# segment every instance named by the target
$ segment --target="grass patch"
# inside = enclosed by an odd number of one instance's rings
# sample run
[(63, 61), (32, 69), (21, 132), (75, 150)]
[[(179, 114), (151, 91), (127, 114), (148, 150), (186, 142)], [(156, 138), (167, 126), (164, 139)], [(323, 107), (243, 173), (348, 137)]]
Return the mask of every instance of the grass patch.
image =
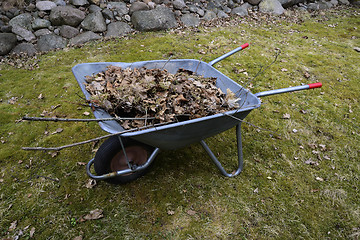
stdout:
[[(277, 23), (258, 22), (249, 18), (231, 26), (200, 28), (196, 31), (188, 30), (137, 34), (128, 38), (87, 44), (83, 47), (48, 53), (37, 58), (39, 68), (31, 71), (2, 64), (0, 79), (0, 135), (1, 139), (0, 160), (0, 237), (29, 239), (33, 227), (35, 239), (72, 239), (80, 235), (85, 239), (264, 239), (274, 238), (287, 239), (297, 238), (314, 239), (356, 239), (360, 236), (359, 164), (360, 70), (358, 65), (359, 53), (353, 49), (360, 46), (359, 10), (349, 8), (327, 11), (315, 16), (305, 14), (296, 24), (286, 19), (270, 18)], [(39, 152), (26, 152), (21, 150), (21, 146), (57, 146), (84, 140), (106, 134), (94, 123), (51, 123), (18, 121), (23, 115), (36, 116), (42, 114), (63, 117), (83, 117), (87, 107), (82, 105), (81, 92), (70, 70), (75, 64), (87, 62), (118, 61), (129, 62), (169, 58), (198, 59), (208, 62), (246, 42), (251, 43), (249, 48), (216, 64), (216, 68), (239, 83), (245, 83), (273, 60), (277, 47), (282, 52), (277, 62), (252, 82), (251, 91), (256, 92), (320, 81), (324, 87), (320, 89), (264, 97), (261, 108), (254, 110), (245, 120), (261, 128), (243, 124), (242, 128), (245, 168), (237, 178), (222, 177), (198, 143), (185, 148), (161, 153), (147, 175), (130, 184), (118, 186), (100, 182), (92, 189), (84, 187), (88, 179), (83, 164), (94, 156), (93, 150), (100, 146), (90, 144), (61, 151), (58, 155)], [(229, 171), (235, 168), (237, 156), (234, 129), (210, 138), (207, 142)], [(104, 217), (97, 220), (82, 221), (83, 216), (97, 208), (104, 210)], [(290, 119), (282, 119), (283, 114), (290, 114)], [(56, 134), (57, 128), (63, 128), (62, 132)]]

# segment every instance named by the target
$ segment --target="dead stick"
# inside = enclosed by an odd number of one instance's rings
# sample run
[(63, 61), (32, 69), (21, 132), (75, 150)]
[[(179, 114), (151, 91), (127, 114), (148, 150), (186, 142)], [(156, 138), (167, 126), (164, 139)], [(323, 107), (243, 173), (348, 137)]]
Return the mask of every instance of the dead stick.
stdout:
[(125, 133), (130, 132), (141, 130), (146, 128), (159, 126), (168, 124), (173, 122), (167, 122), (165, 123), (161, 123), (150, 126), (146, 126), (133, 129), (126, 130), (111, 134), (110, 134), (95, 138), (84, 141), (58, 147), (52, 147), (48, 148), (40, 147), (22, 147), (22, 150), (32, 150), (37, 151), (35, 150), (42, 151), (40, 150), (47, 151), (59, 151), (63, 149), (76, 146), (81, 145), (92, 142), (100, 140), (106, 138), (118, 135)]
[(114, 118), (108, 118), (90, 119), (79, 119), (61, 118), (52, 118), (34, 117), (27, 117), (25, 115), (22, 119), (22, 120), (37, 121), (52, 121), (56, 122), (60, 121), (71, 122), (89, 122), (94, 121), (98, 122), (102, 121), (121, 120), (140, 120), (155, 119), (154, 117), (140, 118), (122, 118), (118, 117)]

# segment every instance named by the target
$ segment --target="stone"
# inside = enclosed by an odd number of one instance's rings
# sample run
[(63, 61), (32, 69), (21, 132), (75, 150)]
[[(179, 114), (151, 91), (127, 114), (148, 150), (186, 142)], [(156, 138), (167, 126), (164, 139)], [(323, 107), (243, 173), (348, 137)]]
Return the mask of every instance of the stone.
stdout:
[(60, 33), (59, 31), (59, 33), (62, 37), (70, 39), (73, 38), (79, 34), (79, 30), (78, 29), (68, 25), (64, 25), (59, 28)]
[(172, 2), (174, 9), (178, 10), (182, 10), (182, 9), (187, 7), (184, 1), (185, 0), (175, 0)]
[(12, 49), (11, 53), (15, 54), (19, 54), (20, 55), (25, 53), (26, 54), (31, 57), (35, 55), (37, 52), (37, 50), (33, 44), (29, 43), (20, 43), (20, 44), (16, 46)]
[(220, 10), (219, 10), (217, 14), (217, 17), (220, 18), (228, 18), (229, 17), (224, 11)]
[(101, 10), (103, 9), (98, 6), (93, 4), (88, 7), (90, 8), (88, 8), (90, 13), (99, 12), (103, 11)]
[(350, 5), (350, 2), (347, 0), (338, 0), (340, 4), (345, 5)]
[(242, 5), (238, 7), (232, 9), (231, 14), (232, 15), (236, 15), (241, 17), (248, 16), (248, 9), (252, 6), (247, 2)]
[(35, 5), (38, 10), (43, 11), (49, 11), (58, 5), (54, 2), (50, 1), (40, 1), (35, 4), (37, 5)]
[(89, 0), (90, 3), (94, 4), (99, 6), (101, 1), (102, 0)]
[(276, 15), (280, 15), (284, 13), (285, 9), (282, 7), (281, 3), (277, 0), (264, 0), (260, 2), (259, 7), (259, 11), (263, 13), (267, 13)]
[(129, 9), (126, 4), (127, 3), (121, 2), (108, 2), (107, 8), (108, 6), (108, 8), (113, 10), (116, 11), (118, 16), (120, 16), (120, 17), (129, 13)]
[(40, 29), (36, 31), (35, 30), (34, 34), (37, 38), (38, 37), (50, 34), (53, 33), (48, 29)]
[(17, 42), (17, 38), (15, 34), (11, 33), (0, 33), (0, 56), (3, 56), (7, 54), (16, 46)]
[(142, 2), (136, 2), (132, 3), (129, 9), (129, 15), (132, 15), (134, 12), (139, 11), (145, 11), (150, 9), (148, 5), (146, 3)]
[(91, 13), (87, 15), (83, 21), (81, 23), (81, 27), (87, 30), (94, 32), (102, 32), (106, 31), (106, 25), (105, 20), (101, 12), (94, 12), (96, 13)]
[(259, 4), (261, 1), (262, 0), (247, 0), (245, 1), (252, 5), (254, 5), (254, 6)]
[(60, 36), (53, 34), (50, 34), (42, 36), (38, 39), (37, 45), (37, 49), (39, 49), (39, 51), (48, 51), (57, 49), (61, 49), (65, 48), (67, 44), (67, 40), (63, 38)]
[(148, 5), (150, 9), (155, 9), (156, 7), (156, 3), (152, 2), (148, 2), (147, 5)]
[(18, 36), (18, 40), (20, 40), (24, 39), (24, 40), (29, 42), (36, 39), (36, 36), (30, 31), (20, 26), (16, 25), (15, 24), (12, 28), (12, 32)]
[(82, 11), (78, 9), (74, 8), (70, 6), (57, 6), (51, 10), (50, 17), (50, 21), (51, 21), (53, 25), (59, 25), (57, 26), (64, 25), (69, 25), (74, 27), (78, 26), (85, 17), (85, 13)]
[(66, 6), (66, 2), (63, 0), (55, 0), (54, 3), (58, 6)]
[(70, 40), (70, 45), (79, 45), (83, 44), (87, 42), (101, 39), (101, 36), (97, 35), (96, 33), (89, 31), (82, 33), (75, 37)]
[(187, 27), (195, 27), (199, 26), (200, 22), (200, 20), (199, 16), (193, 13), (188, 13), (190, 14), (184, 14), (181, 18), (181, 22)]
[(203, 17), (203, 18), (205, 21), (209, 21), (216, 18), (217, 17), (216, 13), (210, 10), (207, 10)]
[(119, 37), (124, 36), (132, 32), (133, 31), (132, 29), (127, 23), (123, 22), (113, 22), (108, 25), (107, 33), (106, 33), (105, 37)]
[(48, 20), (39, 18), (35, 18), (37, 19), (34, 19), (31, 26), (34, 31), (35, 29), (35, 31), (43, 28), (47, 28), (51, 26), (51, 22)]
[(318, 10), (322, 10), (331, 8), (331, 3), (330, 3), (319, 1), (320, 2), (310, 3), (308, 4), (307, 7), (308, 10), (314, 10), (312, 11)]
[(11, 19), (8, 24), (9, 25), (13, 27), (16, 25), (28, 30), (31, 30), (31, 23), (33, 19), (33, 18), (30, 13), (23, 13), (25, 14), (21, 14)]
[(114, 15), (112, 11), (111, 10), (106, 8), (107, 9), (102, 10), (102, 14), (105, 19), (114, 19)]
[(286, 8), (296, 5), (300, 3), (304, 3), (306, 1), (304, 0), (279, 0), (279, 1), (282, 5), (285, 9)]
[(89, 5), (89, 2), (86, 0), (70, 0), (70, 3), (73, 5), (78, 7), (83, 6)]
[(168, 8), (164, 6), (160, 6), (155, 9), (147, 11), (140, 11), (134, 12), (132, 16), (131, 21), (134, 26), (136, 30), (143, 31), (151, 31), (164, 30), (176, 27), (178, 25), (173, 12)]

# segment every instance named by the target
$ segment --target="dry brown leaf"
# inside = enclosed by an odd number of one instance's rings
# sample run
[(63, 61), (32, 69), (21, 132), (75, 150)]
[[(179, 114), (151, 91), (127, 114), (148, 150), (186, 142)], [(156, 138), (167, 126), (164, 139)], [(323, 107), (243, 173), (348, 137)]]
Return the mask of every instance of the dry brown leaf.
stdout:
[(284, 115), (283, 113), (282, 119), (290, 119), (291, 115), (290, 117), (290, 114), (286, 113)]
[(96, 180), (92, 179), (88, 179), (87, 183), (85, 185), (86, 188), (90, 189), (96, 186), (97, 183)]
[(170, 215), (174, 215), (176, 213), (174, 211), (170, 210), (166, 212), (168, 213), (166, 214)]
[(89, 211), (91, 212), (83, 217), (86, 220), (96, 220), (102, 218), (103, 218), (103, 210), (99, 209), (94, 209), (96, 210)]
[(191, 216), (194, 216), (196, 213), (196, 211), (192, 210), (188, 210), (187, 213), (188, 214)]
[(32, 238), (34, 236), (35, 232), (35, 227), (32, 227), (30, 230), (29, 237)]
[(8, 231), (12, 231), (16, 229), (17, 225), (17, 220), (16, 220), (11, 223), (9, 228)]

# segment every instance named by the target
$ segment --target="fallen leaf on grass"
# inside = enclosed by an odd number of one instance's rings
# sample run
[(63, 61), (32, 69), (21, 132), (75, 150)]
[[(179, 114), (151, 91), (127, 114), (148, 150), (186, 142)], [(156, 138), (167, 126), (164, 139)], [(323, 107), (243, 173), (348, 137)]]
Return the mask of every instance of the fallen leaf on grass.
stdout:
[(95, 210), (90, 211), (90, 213), (84, 216), (84, 219), (87, 220), (96, 220), (102, 218), (103, 218), (103, 210), (99, 209), (95, 209)]
[(91, 114), (88, 112), (84, 112), (83, 115), (88, 116)]
[(169, 215), (174, 215), (176, 213), (174, 211), (170, 210), (166, 213)]
[(305, 164), (317, 166), (320, 164), (316, 161), (312, 161), (314, 160), (310, 159), (306, 161), (305, 160)]
[(55, 132), (52, 133), (52, 135), (59, 133), (60, 133), (64, 130), (61, 128), (57, 128)]
[(354, 47), (354, 50), (358, 52), (360, 52), (360, 47)]
[(0, 179), (0, 183), (3, 183), (4, 181), (4, 179)]
[(286, 113), (284, 115), (283, 113), (282, 119), (290, 119), (290, 114)]
[(30, 233), (29, 237), (32, 238), (34, 235), (35, 231), (35, 227), (32, 227), (30, 231)]
[(17, 220), (16, 220), (11, 223), (9, 228), (8, 231), (12, 231), (16, 229), (17, 225)]
[(96, 180), (92, 179), (88, 179), (87, 183), (85, 185), (86, 188), (90, 189), (96, 186), (97, 182), (96, 184)]
[(320, 177), (316, 177), (316, 180), (319, 181), (323, 182), (324, 180), (324, 179)]
[(41, 99), (44, 99), (44, 97), (42, 93), (40, 93), (38, 97), (39, 101)]
[(88, 164), (85, 162), (77, 162), (77, 165), (82, 166), (84, 166)]
[(192, 210), (188, 210), (187, 213), (188, 214), (191, 216), (194, 216), (196, 213), (196, 211)]
[(82, 240), (84, 238), (81, 236), (82, 235), (78, 236), (72, 239), (75, 240)]

